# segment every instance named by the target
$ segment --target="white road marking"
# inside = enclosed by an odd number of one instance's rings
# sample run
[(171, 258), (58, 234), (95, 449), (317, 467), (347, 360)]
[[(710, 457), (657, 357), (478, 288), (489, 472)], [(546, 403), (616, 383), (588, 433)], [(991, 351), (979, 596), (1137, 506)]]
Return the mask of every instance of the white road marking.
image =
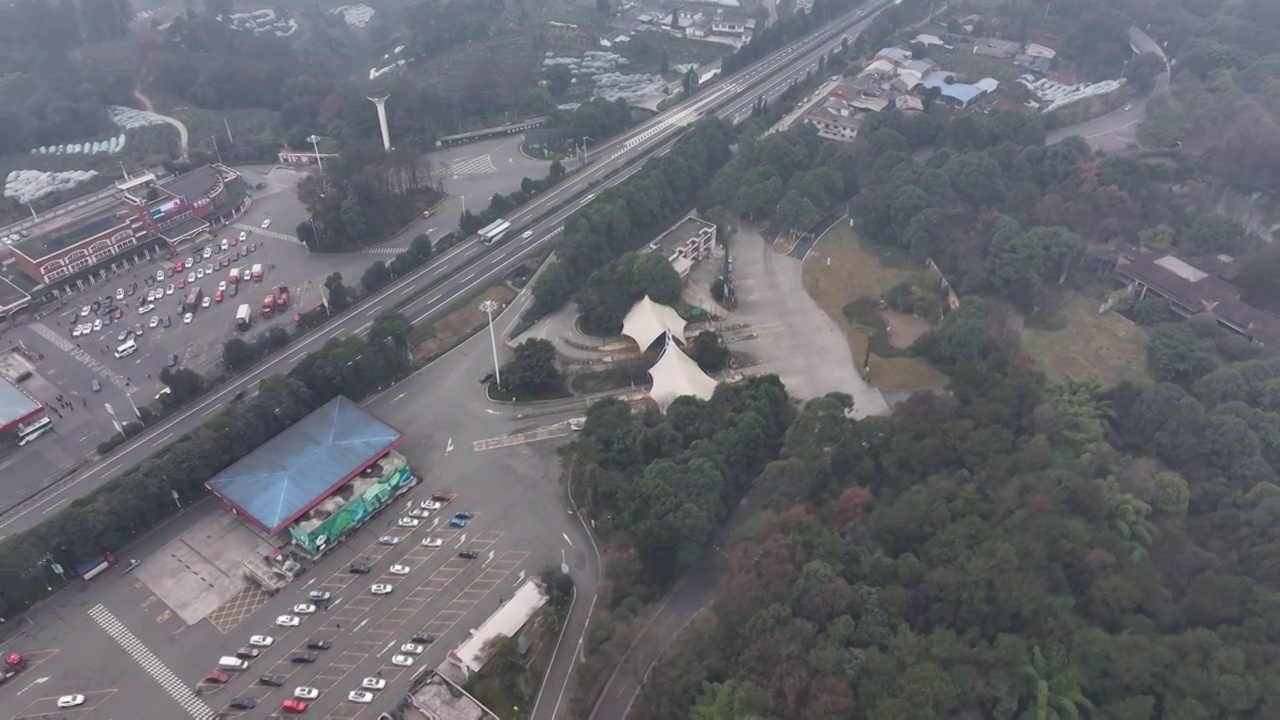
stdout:
[(145, 670), (159, 683), (174, 700), (196, 720), (214, 720), (216, 714), (206, 703), (196, 696), (186, 684), (180, 679), (113, 615), (100, 603), (89, 610), (88, 614), (110, 636)]
[(567, 544), (571, 547), (575, 547), (573, 543), (569, 537), (566, 533), (562, 533), (562, 536)]

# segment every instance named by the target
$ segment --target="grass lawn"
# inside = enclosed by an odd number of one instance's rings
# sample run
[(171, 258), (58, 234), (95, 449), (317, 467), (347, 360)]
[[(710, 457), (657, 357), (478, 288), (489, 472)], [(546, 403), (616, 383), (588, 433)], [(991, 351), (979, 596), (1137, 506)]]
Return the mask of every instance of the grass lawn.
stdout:
[(1066, 324), (1064, 330), (1048, 331), (1026, 328), (1021, 335), (1023, 350), (1035, 360), (1037, 367), (1052, 379), (1081, 376), (1091, 372), (1097, 373), (1107, 384), (1128, 380), (1147, 379), (1146, 356), (1146, 336), (1135, 324), (1114, 312), (1098, 315), (1099, 300), (1071, 291), (1059, 311)]
[(505, 285), (498, 285), (490, 287), (468, 300), (466, 304), (421, 327), (415, 328), (410, 337), (415, 365), (420, 367), (443, 354), (486, 326), (487, 316), (477, 308), (483, 301), (493, 299), (505, 304), (511, 301), (517, 294)]
[(278, 127), (278, 113), (272, 110), (251, 108), (220, 111), (181, 106), (171, 115), (184, 123), (188, 127), (190, 150), (214, 153), (214, 136), (223, 153), (231, 147), (226, 134), (228, 125), (237, 144), (254, 143), (273, 147), (279, 145), (281, 136)]
[[(858, 299), (882, 295), (895, 285), (919, 272), (902, 258), (880, 253), (861, 240), (846, 221), (836, 225), (821, 238), (805, 262), (803, 276), (805, 288), (823, 310), (842, 328), (852, 349), (856, 364), (860, 363), (866, 355), (871, 329), (848, 319), (844, 312), (845, 306)], [(870, 358), (871, 376), (876, 386), (894, 388), (932, 387), (944, 384), (948, 378), (922, 359), (909, 357), (883, 358), (873, 353)]]

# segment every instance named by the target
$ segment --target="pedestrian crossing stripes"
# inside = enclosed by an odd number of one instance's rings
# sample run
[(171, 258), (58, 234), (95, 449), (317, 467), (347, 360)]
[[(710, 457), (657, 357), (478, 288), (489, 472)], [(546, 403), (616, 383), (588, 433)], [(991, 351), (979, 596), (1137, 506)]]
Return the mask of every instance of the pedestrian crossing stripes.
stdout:
[(65, 352), (125, 392), (131, 394), (138, 391), (137, 386), (131, 385), (126, 377), (107, 367), (91, 354), (78, 347), (62, 335), (39, 320), (29, 324), (30, 328), (36, 333), (47, 340), (57, 348)]
[(247, 231), (251, 233), (300, 245), (306, 245), (301, 240), (294, 236), (272, 230), (262, 228), (240, 223), (233, 223), (233, 227)]
[(199, 698), (135, 636), (111, 613), (100, 603), (87, 612), (98, 624), (162, 686), (174, 700), (196, 720), (214, 720), (215, 714), (211, 707)]
[(407, 251), (407, 248), (368, 248), (361, 251), (362, 253), (369, 254), (397, 255)]
[(496, 168), (492, 160), (491, 155), (485, 155), (475, 158), (459, 159), (451, 164), (449, 168), (449, 173), (453, 175), (482, 174), (496, 172)]

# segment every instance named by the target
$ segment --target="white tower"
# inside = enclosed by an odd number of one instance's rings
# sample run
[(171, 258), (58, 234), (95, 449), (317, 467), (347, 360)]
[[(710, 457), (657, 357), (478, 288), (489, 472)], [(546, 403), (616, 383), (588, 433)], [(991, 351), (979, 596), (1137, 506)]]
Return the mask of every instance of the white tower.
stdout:
[(385, 108), (385, 104), (389, 96), (384, 96), (380, 97), (372, 97), (366, 98), (376, 105), (384, 147), (384, 151), (389, 151), (391, 147), (387, 117)]

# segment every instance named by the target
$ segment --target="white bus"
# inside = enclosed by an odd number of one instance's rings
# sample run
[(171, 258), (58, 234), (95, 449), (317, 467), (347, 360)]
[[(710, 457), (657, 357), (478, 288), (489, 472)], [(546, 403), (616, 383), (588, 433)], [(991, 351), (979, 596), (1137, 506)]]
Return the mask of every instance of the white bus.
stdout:
[(47, 416), (43, 416), (28, 423), (19, 425), (17, 430), (18, 440), (18, 445), (23, 446), (34, 440), (44, 434), (53, 430), (53, 425), (51, 420)]
[(499, 219), (479, 231), (479, 236), (485, 245), (492, 245), (503, 237), (511, 228), (511, 224), (505, 220)]

